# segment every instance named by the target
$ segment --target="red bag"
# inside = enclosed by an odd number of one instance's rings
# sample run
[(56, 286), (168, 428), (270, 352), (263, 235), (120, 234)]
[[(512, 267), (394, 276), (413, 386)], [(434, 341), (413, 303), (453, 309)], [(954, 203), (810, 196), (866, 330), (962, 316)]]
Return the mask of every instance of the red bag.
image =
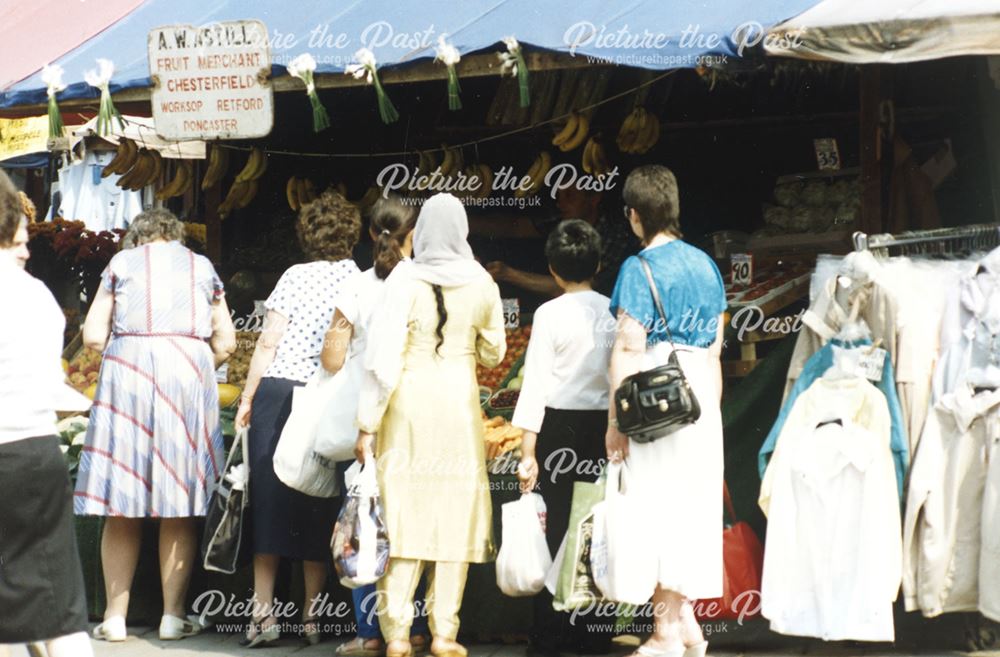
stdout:
[(731, 524), (723, 530), (723, 598), (699, 600), (695, 603), (695, 614), (699, 620), (737, 620), (754, 617), (760, 615), (760, 589), (762, 581), (763, 549), (761, 542), (747, 522), (737, 521), (727, 485), (724, 482), (724, 500)]

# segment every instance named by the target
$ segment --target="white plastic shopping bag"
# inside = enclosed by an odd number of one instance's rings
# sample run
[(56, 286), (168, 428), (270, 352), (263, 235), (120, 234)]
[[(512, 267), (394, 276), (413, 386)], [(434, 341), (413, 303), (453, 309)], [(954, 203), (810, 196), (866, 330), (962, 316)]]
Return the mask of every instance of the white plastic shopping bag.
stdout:
[(316, 428), (314, 450), (317, 455), (334, 462), (353, 460), (358, 431), (356, 421), (360, 392), (364, 373), (363, 356), (354, 353), (352, 349), (341, 369), (332, 377), (331, 388), (327, 394), (330, 400), (323, 409)]
[(315, 448), (318, 428), (325, 410), (329, 404), (336, 403), (337, 386), (336, 377), (328, 374), (322, 368), (303, 386), (294, 388), (291, 414), (284, 426), (273, 457), (273, 466), (276, 476), (288, 487), (310, 496), (327, 498), (337, 496), (339, 489), (335, 461), (317, 452)]
[(375, 472), (376, 468), (374, 456), (368, 454), (364, 465), (355, 462), (344, 476), (349, 490), (337, 520), (331, 540), (331, 547), (335, 568), (342, 585), (352, 589), (376, 582), (386, 572), (389, 556), (389, 539), (383, 515)]
[(547, 545), (542, 520), (546, 511), (545, 503), (540, 495), (533, 493), (523, 494), (517, 501), (502, 504), (502, 541), (496, 562), (497, 584), (501, 591), (508, 596), (527, 596), (536, 594), (544, 587), (546, 577), (552, 565), (552, 558)]
[(647, 510), (653, 506), (644, 502), (640, 493), (630, 489), (627, 464), (622, 463), (609, 463), (606, 470), (607, 478), (604, 501), (594, 506), (594, 524), (591, 553), (591, 566), (596, 586), (606, 599), (627, 604), (642, 605), (649, 601), (656, 586), (658, 565), (655, 547), (652, 541), (651, 523), (660, 521), (650, 516)]

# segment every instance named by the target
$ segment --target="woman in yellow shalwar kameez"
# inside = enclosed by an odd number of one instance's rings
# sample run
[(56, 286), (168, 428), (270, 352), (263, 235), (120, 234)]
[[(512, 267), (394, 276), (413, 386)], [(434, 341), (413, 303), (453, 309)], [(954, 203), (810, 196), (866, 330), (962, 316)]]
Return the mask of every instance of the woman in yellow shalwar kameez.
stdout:
[(412, 620), (414, 592), (422, 574), (427, 574), (427, 602), (433, 654), (443, 657), (463, 656), (466, 650), (456, 643), (461, 603), (469, 564), (490, 561), (494, 555), (489, 484), (487, 477), (478, 385), (475, 374), (476, 362), (492, 368), (502, 361), (506, 348), (502, 308), (498, 287), (474, 258), (467, 241), (468, 223), (463, 204), (451, 194), (437, 194), (424, 204), (415, 228), (413, 264), (398, 276), (389, 276), (384, 304), (374, 318), (365, 364), (372, 376), (362, 392), (358, 414), (360, 459), (369, 448), (374, 434), (378, 478), (390, 543), (390, 560), (387, 574), (378, 582), (380, 621), (389, 657), (410, 655), (409, 631)]

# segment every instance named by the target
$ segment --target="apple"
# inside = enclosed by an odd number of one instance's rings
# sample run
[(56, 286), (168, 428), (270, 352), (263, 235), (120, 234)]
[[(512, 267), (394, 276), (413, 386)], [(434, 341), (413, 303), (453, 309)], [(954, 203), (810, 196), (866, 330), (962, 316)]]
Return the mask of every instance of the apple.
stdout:
[(510, 380), (507, 386), (509, 389), (516, 390), (520, 390), (522, 386), (523, 380), (522, 376), (516, 376)]

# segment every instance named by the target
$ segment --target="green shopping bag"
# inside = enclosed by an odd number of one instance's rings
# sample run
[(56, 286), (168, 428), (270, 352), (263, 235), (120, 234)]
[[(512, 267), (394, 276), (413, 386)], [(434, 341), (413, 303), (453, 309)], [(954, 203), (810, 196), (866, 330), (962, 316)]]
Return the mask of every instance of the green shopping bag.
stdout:
[(595, 483), (575, 482), (574, 486), (568, 532), (559, 551), (564, 558), (553, 567), (559, 569), (553, 600), (553, 608), (558, 611), (567, 611), (591, 606), (603, 598), (595, 583), (591, 566), (591, 541), (593, 534), (594, 506), (603, 501), (605, 496), (605, 477), (603, 473)]

